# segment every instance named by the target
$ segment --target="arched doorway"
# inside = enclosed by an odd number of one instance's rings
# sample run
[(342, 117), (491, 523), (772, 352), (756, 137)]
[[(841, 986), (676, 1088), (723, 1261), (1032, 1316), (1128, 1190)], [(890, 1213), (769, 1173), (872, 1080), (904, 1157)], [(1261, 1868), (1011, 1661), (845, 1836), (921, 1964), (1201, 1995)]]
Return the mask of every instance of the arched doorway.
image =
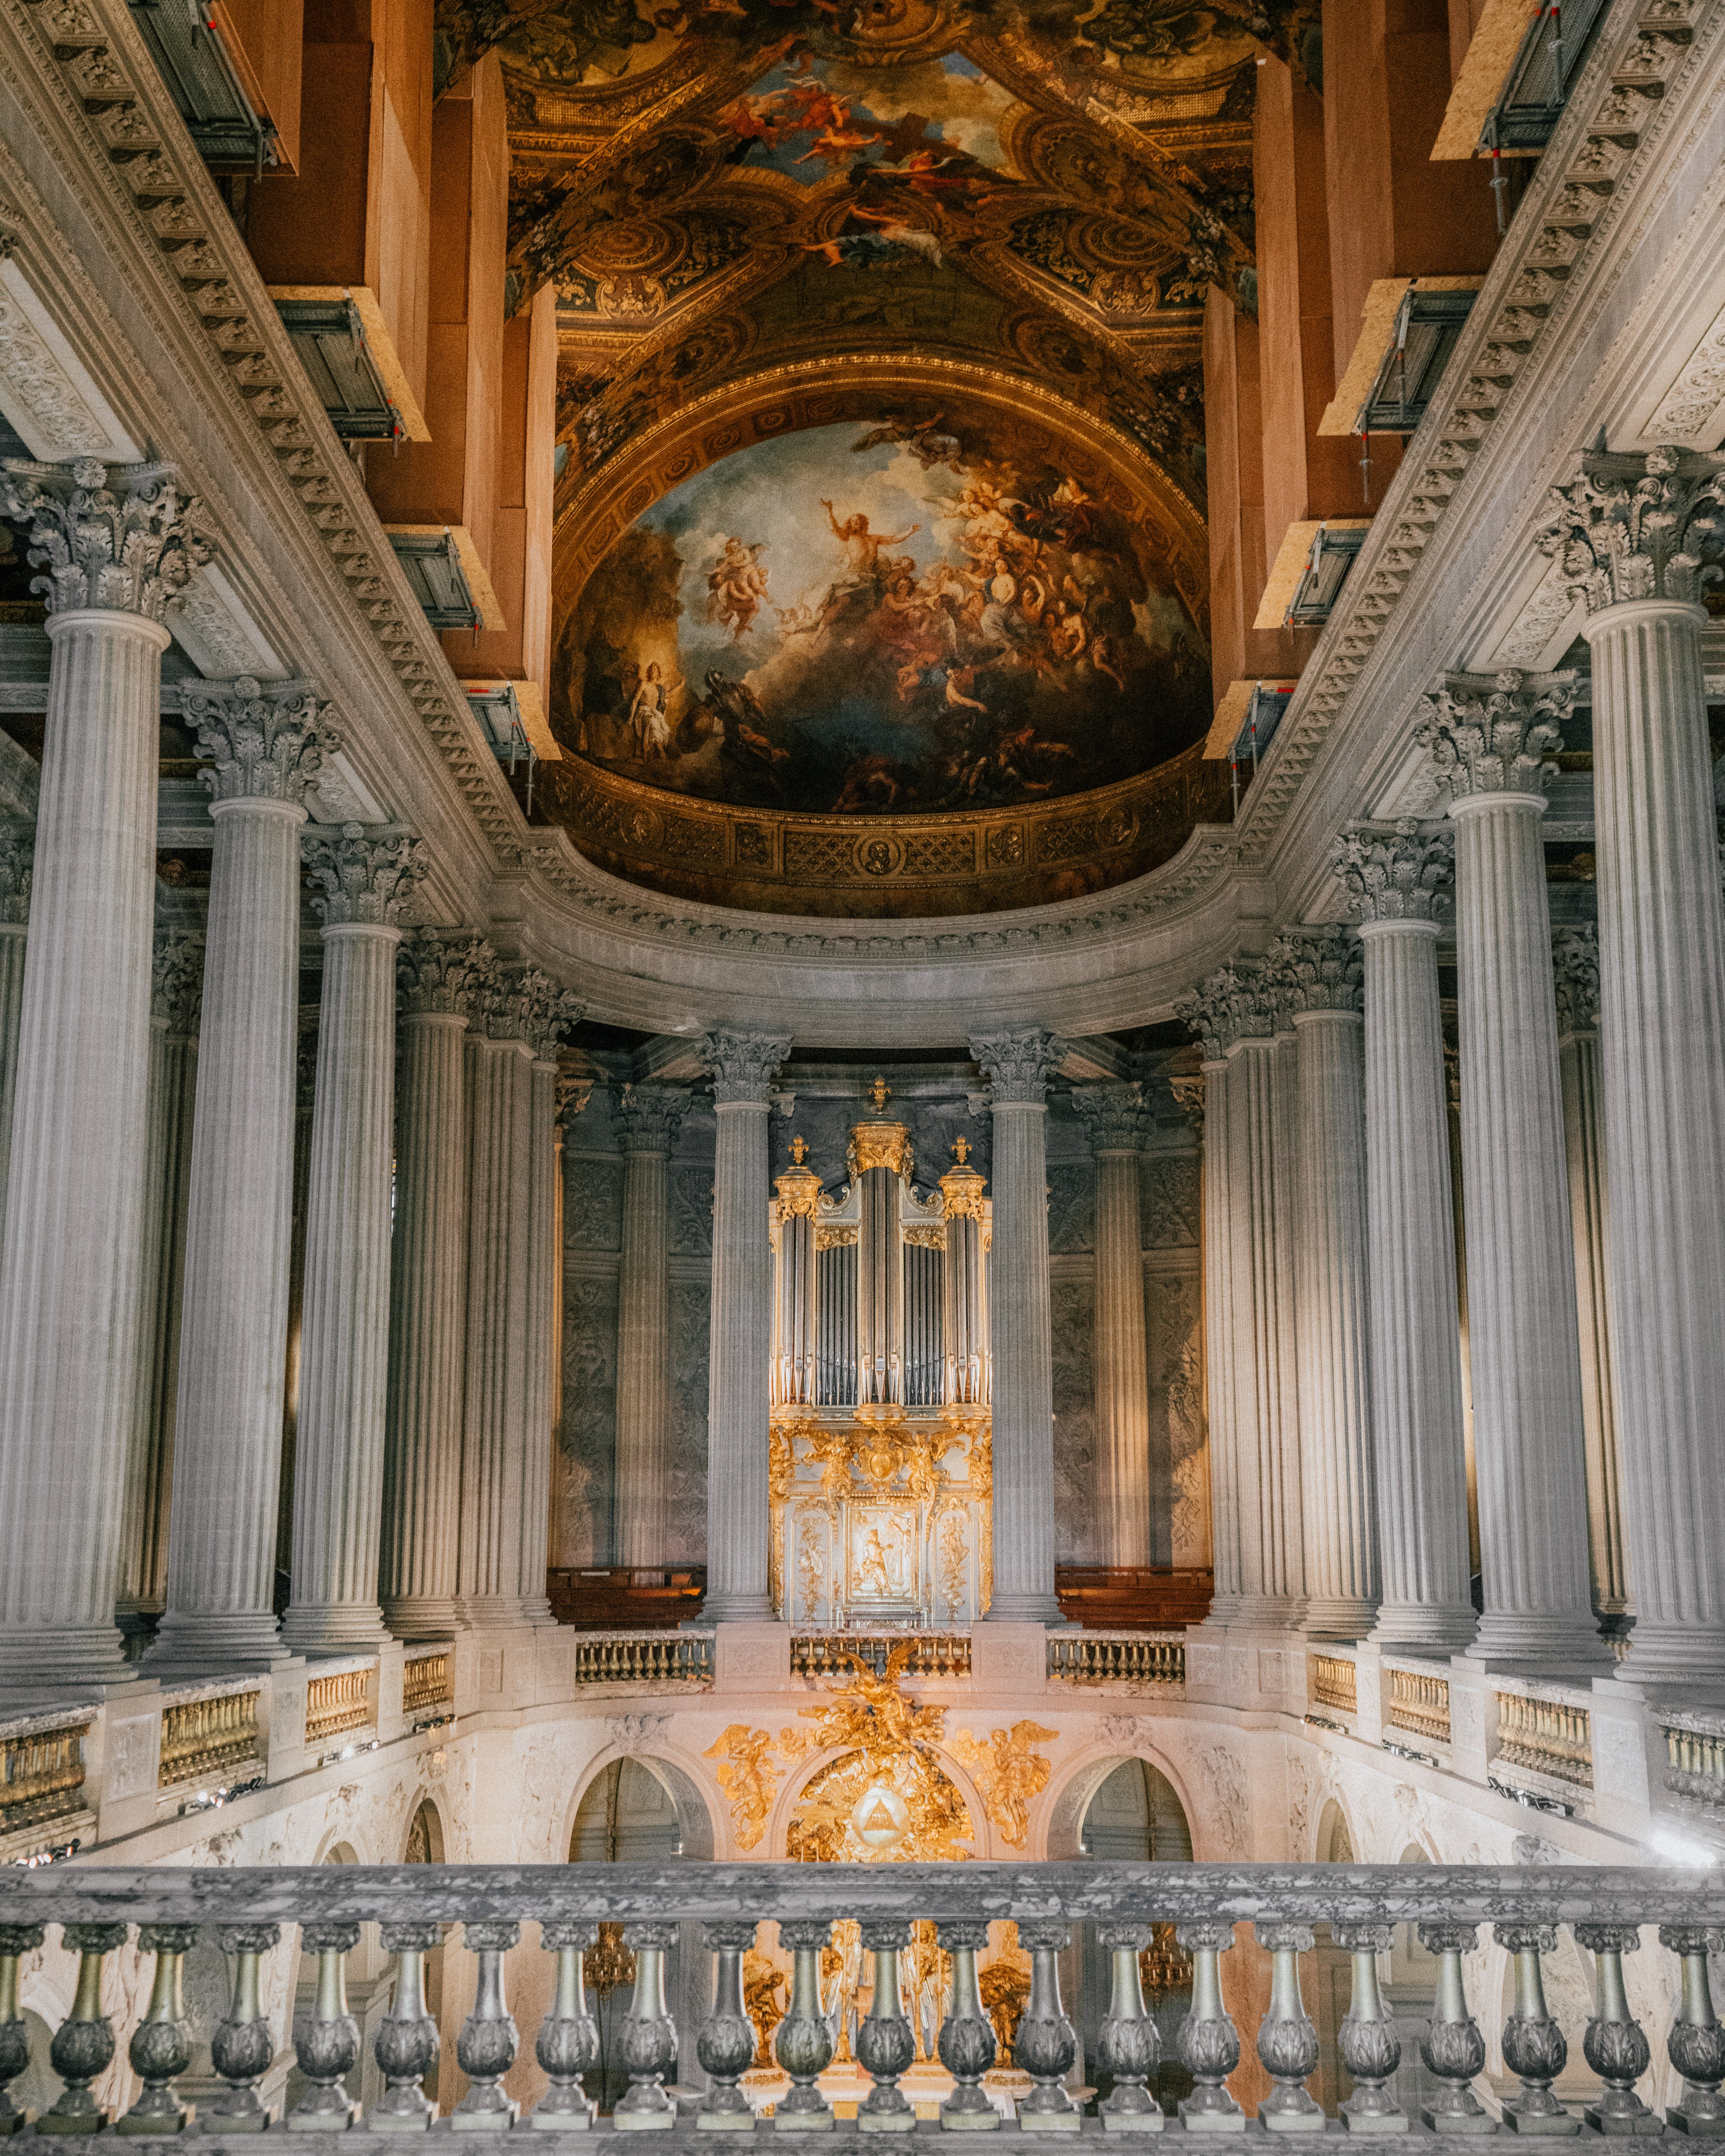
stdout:
[[(1149, 1762), (1134, 1757), (1114, 1767), (1091, 1796), (1079, 1828), (1081, 1854), (1101, 1861), (1190, 1862), (1194, 1857), (1190, 1827), (1178, 1796), (1167, 1778)], [(1192, 2089), (1191, 2077), (1178, 2061), (1177, 2032), (1191, 2000), (1190, 1970), (1168, 1927), (1162, 1927), (1139, 1959), (1147, 2000), (1160, 2035), (1162, 2060), (1153, 2087), (1166, 2112)], [(1109, 2002), (1112, 1969), (1097, 1927), (1087, 1922), (1076, 1926), (1062, 1977), (1076, 2002), (1069, 2008), (1083, 2044), (1084, 2079), (1097, 2087), (1096, 2103), (1111, 2092), (1112, 2082), (1096, 2061), (1101, 2024)]]
[[(1352, 1998), (1351, 1954), (1336, 1944), (1328, 1923), (1313, 1925), (1314, 1948), (1311, 1954), (1301, 1957), (1301, 1982), (1307, 2010), (1320, 2035), (1320, 2063), (1307, 2082), (1312, 2094), (1330, 2117), (1337, 2116), (1340, 2104), (1353, 2092), (1353, 2083), (1341, 2064), (1337, 2035)], [(1327, 1799), (1318, 1822), (1315, 1861), (1325, 1864), (1351, 1864), (1356, 1861), (1348, 1822), (1338, 1802)], [(1303, 1854), (1297, 1848), (1293, 1853), (1297, 1862)]]
[[(434, 1802), (428, 1796), (417, 1807), (408, 1824), (401, 1860), (404, 1865), (443, 1864), (446, 1860), (444, 1838), (440, 1816)], [(454, 2030), (444, 2030), (442, 2016), (445, 1950), (440, 1943), (424, 1955), (423, 1982), (427, 2012), (439, 2026), (444, 2048), (453, 2055)], [(425, 2094), (441, 2109), (439, 2083), (443, 2077), (443, 2051), (423, 2082)]]
[[(1441, 2085), (1428, 2071), (1420, 2051), (1420, 2042), (1433, 2010), (1440, 1960), (1420, 1943), (1416, 1923), (1410, 1922), (1395, 1927), (1389, 1957), (1389, 1980), (1382, 1984), (1384, 1996), (1394, 2013), (1402, 2048), (1400, 2061), (1393, 2086), (1395, 2098), (1410, 2118), (1417, 2119), (1422, 2107)], [(1396, 1861), (1408, 1866), (1430, 1864), (1433, 1860), (1425, 1847), (1409, 1843)]]

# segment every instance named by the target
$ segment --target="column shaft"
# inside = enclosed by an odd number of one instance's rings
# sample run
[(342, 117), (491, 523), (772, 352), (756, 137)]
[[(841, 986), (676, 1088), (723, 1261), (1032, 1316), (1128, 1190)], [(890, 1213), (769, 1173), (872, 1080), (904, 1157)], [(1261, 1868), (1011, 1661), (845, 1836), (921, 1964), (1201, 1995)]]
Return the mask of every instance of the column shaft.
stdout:
[(0, 1233), (3, 1233), (5, 1192), (9, 1175), (9, 1162), (28, 932), (25, 919), (0, 919)]
[(709, 1408), (708, 1581), (706, 1614), (714, 1621), (763, 1620), (772, 1616), (768, 1589), (769, 1368), (771, 1349), (771, 1278), (764, 1219), (768, 1178), (768, 1100), (720, 1101), (716, 1107)]
[(1138, 1151), (1101, 1151), (1096, 1157), (1096, 1519), (1098, 1556), (1105, 1565), (1142, 1568), (1150, 1564), (1149, 1414)]
[(1211, 1490), (1214, 1593), (1209, 1621), (1219, 1625), (1238, 1622), (1242, 1590), (1238, 1425), (1234, 1356), (1234, 1208), (1230, 1184), (1230, 1065), (1224, 1057), (1208, 1055), (1202, 1065), (1204, 1094), (1201, 1184), (1206, 1414)]
[(621, 1563), (639, 1567), (663, 1566), (670, 1547), (668, 1505), (670, 1390), (668, 1159), (680, 1122), (680, 1105), (662, 1089), (633, 1088), (625, 1097), (618, 1119), (624, 1163), (619, 1302), (614, 1543)]
[(1608, 1204), (1603, 1137), (1604, 1113), (1599, 1045), (1597, 1029), (1563, 1036), (1558, 1045), (1575, 1265), (1587, 1470), (1590, 1563), (1594, 1607), (1601, 1616), (1623, 1616), (1632, 1609), (1626, 1562), (1615, 1381), (1609, 1317), (1609, 1257)]
[(529, 1326), (526, 1340), (526, 1417), (524, 1433), (518, 1577), (524, 1618), (536, 1625), (553, 1622), (548, 1596), (553, 1435), (557, 1419), (556, 1368), (552, 1353), (556, 1329), (555, 1301), (558, 1276), (557, 1223), (557, 1063), (541, 1053), (531, 1064), (528, 1121), (529, 1204), (525, 1226)]

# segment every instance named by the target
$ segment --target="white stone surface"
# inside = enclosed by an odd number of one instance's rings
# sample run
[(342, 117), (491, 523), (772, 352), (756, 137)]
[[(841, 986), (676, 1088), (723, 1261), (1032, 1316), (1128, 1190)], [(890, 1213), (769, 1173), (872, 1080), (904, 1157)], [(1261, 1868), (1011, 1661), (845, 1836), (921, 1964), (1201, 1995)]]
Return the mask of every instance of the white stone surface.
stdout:
[(1149, 1407), (1140, 1177), (1142, 1111), (1137, 1085), (1075, 1092), (1074, 1101), (1088, 1117), (1096, 1163), (1096, 1441), (1095, 1511), (1097, 1562), (1107, 1566), (1144, 1568), (1150, 1564)]

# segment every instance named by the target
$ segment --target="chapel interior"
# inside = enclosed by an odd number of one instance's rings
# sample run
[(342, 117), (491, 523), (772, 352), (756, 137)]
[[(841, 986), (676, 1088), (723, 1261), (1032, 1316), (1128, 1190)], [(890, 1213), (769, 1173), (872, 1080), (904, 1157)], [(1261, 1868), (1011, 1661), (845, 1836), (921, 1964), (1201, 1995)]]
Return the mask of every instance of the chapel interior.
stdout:
[(1725, 0), (12, 0), (0, 13), (0, 2138), (360, 2136), (413, 2133), (709, 2136), (1019, 2133), (1725, 2138)]

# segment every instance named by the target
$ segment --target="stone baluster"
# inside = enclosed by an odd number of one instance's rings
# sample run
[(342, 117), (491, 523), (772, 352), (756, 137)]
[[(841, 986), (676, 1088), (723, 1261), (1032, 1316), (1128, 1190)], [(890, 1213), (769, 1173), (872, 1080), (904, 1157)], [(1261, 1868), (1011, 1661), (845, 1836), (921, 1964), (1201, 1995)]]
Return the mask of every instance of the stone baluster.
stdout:
[(1283, 1922), (1260, 1922), (1255, 1928), (1258, 1944), (1272, 1956), (1271, 1997), (1257, 2036), (1258, 2057), (1276, 2086), (1258, 2105), (1260, 2119), (1271, 2133), (1323, 2132), (1324, 2112), (1304, 2085), (1307, 2076), (1316, 2070), (1320, 2055), (1316, 2027), (1304, 2010), (1300, 1985), (1297, 1955), (1312, 1950), (1314, 1935), (1310, 1927)]
[(1332, 1924), (1332, 1941), (1352, 1956), (1352, 1991), (1348, 2012), (1339, 2028), (1337, 2046), (1342, 2061), (1355, 2085), (1354, 2092), (1340, 2107), (1348, 2128), (1359, 2133), (1407, 2132), (1407, 2118), (1387, 2088), (1400, 2062), (1402, 2048), (1393, 2012), (1384, 2000), (1378, 1981), (1378, 1958), (1393, 1945), (1393, 1927), (1378, 1922)]
[(540, 1930), (542, 1948), (557, 1956), (557, 1974), (552, 2005), (542, 2020), (536, 2039), (536, 2057), (550, 2085), (531, 2115), (530, 2124), (536, 2129), (552, 2131), (583, 2130), (591, 2126), (597, 2107), (584, 2092), (581, 2076), (598, 2065), (602, 2053), (598, 2023), (588, 2008), (584, 1984), (584, 1953), (598, 1939), (598, 1925), (583, 1920), (542, 1921)]
[(626, 1088), (614, 1121), (624, 1162), (616, 1382), (615, 1500), (619, 1532), (617, 1562), (635, 1568), (662, 1567), (672, 1546), (669, 1523), (670, 1387), (669, 1324), (669, 1220), (668, 1164), (687, 1106), (686, 1096), (660, 1086)]
[(1177, 1929), (1178, 1943), (1192, 1958), (1194, 1969), (1192, 2002), (1178, 2033), (1178, 2056), (1194, 2082), (1193, 2095), (1180, 2101), (1178, 2112), (1189, 2131), (1244, 2132), (1245, 2113), (1227, 2090), (1226, 2081), (1240, 2064), (1241, 2051), (1238, 2031), (1223, 2002), (1219, 1956), (1234, 1947), (1232, 1924), (1209, 1922), (1183, 1924)]
[(442, 1930), (437, 1923), (385, 1922), (379, 1931), (383, 1950), (397, 1957), (393, 1997), (373, 2039), (373, 2056), (386, 2082), (385, 2093), (367, 2110), (366, 2124), (369, 2131), (424, 2130), (436, 2116), (436, 2106), (425, 2094), (421, 2083), (438, 2064), (441, 2042), (436, 2022), (427, 2010), (424, 1989), (424, 1956), (440, 1944)]
[(993, 1231), (988, 1274), (991, 1302), (988, 1332), (994, 1345), (993, 1461), (993, 1598), (988, 1616), (999, 1623), (1045, 1624), (1060, 1620), (1054, 1578), (1052, 1349), (1047, 1219), (1046, 1085), (1065, 1056), (1065, 1045), (1043, 1028), (972, 1038), (969, 1049), (992, 1088)]
[(52, 645), (24, 968), (17, 1019), (0, 1282), (0, 1694), (18, 1702), (128, 1679), (114, 1616), (136, 1364), (160, 725), (160, 656), (170, 639), (161, 615), (209, 552), (190, 527), (196, 509), (159, 466), (116, 470), (83, 458), (66, 468), (13, 462), (0, 479), (0, 510), (26, 522)]
[(1563, 1109), (1576, 1275), (1593, 1600), (1595, 1611), (1607, 1620), (1622, 1620), (1633, 1613), (1626, 1560), (1620, 1454), (1609, 1319), (1608, 1206), (1599, 1021), (1599, 946), (1596, 929), (1589, 927), (1556, 931), (1553, 944)]
[(341, 2084), (360, 2058), (360, 2029), (348, 2010), (345, 1978), (346, 1956), (359, 1941), (358, 1923), (319, 1922), (301, 1927), (301, 1952), (317, 1957), (317, 1973), (312, 2010), (294, 2033), (296, 2061), (309, 2086), (286, 2120), (290, 2129), (303, 2131), (345, 2130), (356, 2123), (359, 2108)]
[(1719, 1322), (1719, 1287), (1725, 1269), (1725, 926), (1702, 648), (1703, 573), (1725, 546), (1720, 510), (1725, 490), (1719, 459), (1663, 445), (1642, 454), (1589, 453), (1574, 483), (1554, 491), (1541, 547), (1560, 560), (1571, 593), (1585, 603), (1584, 633), (1592, 649), (1593, 778), (1599, 927), (1604, 1149), (1613, 1184), (1609, 1265), (1611, 1335), (1625, 1486), (1628, 1572), (1637, 1611), (1626, 1675), (1654, 1686), (1725, 1678), (1725, 1479), (1716, 1471), (1718, 1403), (1725, 1395), (1725, 1327)]
[(422, 927), (408, 934), (398, 954), (398, 1051), (394, 1222), (391, 1245), (388, 1362), (379, 1595), (385, 1620), (397, 1636), (411, 1640), (446, 1635), (454, 1629), (458, 1571), (467, 1215), (465, 1042), (472, 1003), (495, 967), (495, 953), (483, 941), (444, 939)]
[(129, 1928), (124, 1923), (76, 1923), (63, 1927), (62, 1946), (80, 1956), (77, 1985), (72, 2008), (53, 2035), (49, 2054), (51, 2065), (65, 2086), (52, 2108), (37, 2119), (37, 2135), (91, 2134), (107, 2126), (108, 2116), (94, 2095), (90, 2085), (105, 2072), (115, 2057), (116, 2045), (110, 2019), (101, 2008), (101, 1984), (105, 1957), (126, 1943)]
[(663, 2084), (675, 2073), (678, 2055), (677, 2030), (666, 2003), (664, 1957), (676, 1942), (677, 1928), (674, 1923), (630, 1923), (624, 1933), (625, 1944), (635, 1955), (635, 1983), (629, 2011), (623, 2022), (619, 2056), (629, 2076), (629, 2087), (613, 2112), (618, 2130), (670, 2129), (675, 2123), (675, 2105)]
[(1455, 824), (1464, 1201), (1466, 1222), (1471, 1387), (1485, 1610), (1471, 1652), (1496, 1666), (1606, 1666), (1609, 1658), (1590, 1618), (1585, 1459), (1574, 1269), (1544, 860), (1540, 833), (1550, 761), (1573, 700), (1573, 675), (1450, 675), (1425, 703), (1417, 737)]
[(791, 1050), (787, 1036), (721, 1030), (705, 1034), (698, 1053), (712, 1077), (716, 1122), (713, 1219), (708, 1431), (708, 1585), (704, 1612), (708, 1622), (768, 1621), (773, 1616), (768, 1591), (770, 1366), (772, 1330), (770, 1254), (761, 1226), (768, 1192), (768, 1125), (772, 1076)]
[(1497, 2125), (1483, 2109), (1471, 2085), (1484, 2068), (1486, 2053), (1483, 2038), (1467, 2005), (1460, 1958), (1476, 1947), (1478, 1932), (1474, 1925), (1422, 1921), (1418, 1925), (1419, 1938), (1428, 1952), (1441, 1957), (1433, 2011), (1420, 2046), (1426, 2068), (1441, 2084), (1420, 2116), (1425, 2125), (1438, 2132), (1491, 2133)]
[(1667, 2039), (1669, 2061), (1685, 2082), (1681, 2099), (1666, 2106), (1666, 2120), (1673, 2129), (1693, 2136), (1716, 2137), (1725, 2133), (1725, 2103), (1720, 2097), (1720, 2082), (1725, 2079), (1725, 2033), (1717, 2020), (1710, 1995), (1707, 1955), (1725, 1947), (1725, 1935), (1717, 1928), (1688, 1925), (1661, 1928), (1660, 1943), (1681, 1958), (1681, 1988), (1679, 2006)]
[(1029, 2074), (1036, 2086), (1018, 2105), (1020, 2131), (1077, 2131), (1078, 2111), (1062, 2084), (1077, 2057), (1077, 2034), (1061, 2006), (1057, 1955), (1070, 1943), (1070, 1927), (1063, 1918), (1019, 1922), (1019, 1942), (1031, 1958), (1031, 1991), (1014, 2038), (1014, 2063)]
[(753, 2133), (755, 2123), (753, 2109), (739, 2085), (742, 2076), (752, 2062), (756, 2047), (755, 2025), (745, 2010), (742, 1974), (742, 1956), (753, 1945), (757, 1926), (750, 1920), (710, 1923), (705, 1927), (707, 1944), (715, 1955), (715, 1989), (711, 2010), (697, 2033), (696, 2059), (715, 2084), (697, 2118), (697, 2128), (709, 2131)]
[(1640, 1949), (1640, 1930), (1631, 1924), (1583, 1923), (1574, 1927), (1577, 1943), (1595, 1956), (1595, 2011), (1588, 2022), (1583, 2045), (1584, 2058), (1604, 2084), (1597, 2097), (1583, 2108), (1585, 2123), (1602, 2133), (1615, 2134), (1658, 2133), (1658, 2120), (1636, 2092), (1635, 2085), (1651, 2065), (1651, 2047), (1640, 2022), (1630, 2013), (1625, 1989), (1622, 1957)]
[(1358, 1640), (1372, 1629), (1378, 1603), (1377, 1511), (1370, 1397), (1362, 951), (1356, 934), (1343, 927), (1298, 932), (1272, 944), (1266, 960), (1280, 981), (1296, 1034), (1297, 1061), (1296, 1296), (1301, 1473), (1307, 1602), (1305, 1629), (1316, 1638)]
[(9, 1174), (10, 1140), (22, 1010), (34, 838), (33, 825), (9, 818), (0, 824), (0, 1234), (3, 1234), (5, 1190)]
[(464, 1922), (463, 1943), (478, 1958), (474, 2007), (465, 2019), (457, 2038), (456, 2061), (471, 2084), (451, 2117), (458, 2130), (505, 2131), (515, 2125), (519, 2107), (504, 2093), (501, 2084), (515, 2061), (519, 2034), (506, 1999), (503, 1956), (519, 1943), (520, 1924), (512, 1921)]
[(1072, 1104), (1088, 1127), (1096, 1167), (1096, 1435), (1093, 1492), (1098, 1562), (1107, 1566), (1145, 1568), (1151, 1563), (1149, 1405), (1140, 1191), (1140, 1159), (1146, 1118), (1142, 1087), (1137, 1082), (1076, 1088)]
[(1505, 2061), (1522, 2082), (1522, 2096), (1504, 2101), (1504, 2122), (1517, 2132), (1567, 2135), (1580, 2131), (1581, 2121), (1570, 2114), (1552, 2093), (1552, 2082), (1564, 2071), (1568, 2048), (1560, 2027), (1548, 2013), (1543, 1991), (1540, 1955), (1555, 1950), (1557, 1938), (1553, 1927), (1532, 1924), (1497, 1924), (1493, 1933), (1496, 1943), (1514, 1958), (1515, 1968), (1514, 2003), (1504, 2026), (1502, 2047)]
[(188, 696), (184, 716), (196, 729), (215, 823), (187, 1215), (183, 1304), (175, 1425), (167, 1609), (148, 1661), (150, 1674), (173, 1676), (266, 1667), (284, 1656), (273, 1604), (288, 1316), (298, 1029), (300, 847), (304, 792), (335, 743), (311, 696), (269, 694), (244, 678), (227, 695)]
[(321, 891), (311, 901), (321, 921), (324, 957), (307, 1209), (294, 1493), (291, 1601), (282, 1625), (283, 1640), (295, 1650), (328, 1654), (370, 1652), (388, 1637), (377, 1599), (387, 1391), (395, 1060), (396, 954), (403, 914), (426, 869), (424, 846), (406, 836), (352, 824), (305, 836), (305, 867)]
[(775, 2054), (778, 2065), (791, 2077), (792, 2087), (775, 2107), (775, 2126), (783, 2122), (783, 2130), (830, 2130), (834, 2117), (817, 2085), (819, 2076), (831, 2061), (834, 2047), (832, 2025), (822, 2010), (819, 1955), (830, 1939), (831, 1924), (826, 1918), (782, 1919), (779, 1927), (779, 1945), (793, 1955), (792, 1992), (788, 2008), (775, 2034)]
[(192, 2123), (193, 2110), (180, 2102), (172, 2083), (189, 2067), (192, 2053), (184, 2005), (182, 1974), (184, 1957), (198, 1943), (197, 1925), (146, 1923), (139, 1928), (138, 1950), (155, 1955), (151, 1989), (146, 2010), (130, 2040), (129, 2062), (143, 2086), (141, 2096), (116, 2128), (121, 2135), (177, 2133)]
[(1000, 2125), (1000, 2115), (983, 2089), (983, 2077), (994, 2063), (998, 2047), (993, 2025), (983, 2007), (976, 1955), (988, 1944), (986, 1920), (942, 1920), (938, 1928), (938, 1944), (952, 1956), (951, 2005), (938, 2036), (937, 2054), (956, 2084), (940, 2107), (942, 2128), (958, 2131), (994, 2130)]
[(276, 1923), (219, 1928), (216, 1936), (222, 1953), (234, 1961), (229, 2009), (212, 2035), (211, 2052), (215, 2071), (229, 2087), (207, 2109), (203, 2130), (230, 2133), (260, 2133), (270, 2126), (275, 2113), (260, 2101), (255, 2087), (273, 2062), (275, 2047), (271, 2028), (260, 1999), (260, 1958), (279, 1943), (281, 1927)]
[(1452, 841), (1449, 833), (1404, 820), (1392, 828), (1358, 827), (1338, 843), (1336, 870), (1358, 917), (1363, 952), (1371, 1394), (1381, 1580), (1375, 1641), (1389, 1651), (1448, 1653), (1468, 1644), (1477, 1623), (1471, 1603), (1466, 1483), (1445, 1081), (1435, 949), (1451, 874)]
[(1144, 1999), (1140, 1955), (1154, 1934), (1148, 1924), (1102, 1926), (1100, 1943), (1111, 1958), (1110, 2005), (1099, 2031), (1098, 2063), (1113, 2078), (1114, 2088), (1099, 2107), (1106, 2130), (1161, 2132), (1165, 2126), (1161, 2105), (1146, 2084), (1160, 2063), (1160, 2035)]
[(33, 2115), (20, 2110), (11, 2097), (8, 2085), (23, 2074), (29, 2064), (28, 2030), (18, 2005), (18, 1967), (20, 1958), (41, 1948), (45, 1935), (44, 1927), (38, 1924), (0, 1924), (0, 2138), (21, 2130)]
[(913, 2030), (904, 2012), (899, 1973), (899, 1953), (910, 1945), (910, 1925), (901, 1919), (870, 1917), (860, 1920), (861, 1945), (873, 1960), (873, 1984), (870, 2010), (857, 2030), (855, 2046), (857, 2060), (870, 2075), (874, 2086), (858, 2111), (859, 2127), (865, 2132), (913, 2131), (915, 2125), (915, 2109), (897, 2087), (898, 2080), (915, 2061), (916, 2046)]

